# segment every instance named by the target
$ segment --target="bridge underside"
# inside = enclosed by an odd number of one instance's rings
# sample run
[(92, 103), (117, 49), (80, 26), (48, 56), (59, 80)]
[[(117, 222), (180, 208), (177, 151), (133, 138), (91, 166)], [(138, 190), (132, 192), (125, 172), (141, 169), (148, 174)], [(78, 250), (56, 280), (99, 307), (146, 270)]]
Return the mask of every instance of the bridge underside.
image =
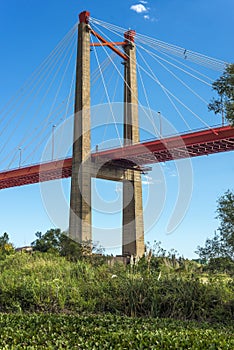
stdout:
[[(91, 154), (92, 164), (95, 164), (108, 162), (107, 168), (104, 172), (100, 171), (95, 177), (104, 178), (107, 169), (109, 169), (108, 179), (121, 180), (119, 174), (115, 177), (116, 170), (131, 167), (135, 164), (135, 169), (139, 171), (141, 166), (178, 159), (212, 154), (234, 150), (234, 129), (229, 126), (223, 127), (185, 134), (180, 136), (175, 136), (162, 139), (137, 144), (95, 153)], [(22, 168), (0, 172), (0, 189), (4, 189), (19, 186), (70, 177), (72, 169), (72, 158), (29, 166)]]

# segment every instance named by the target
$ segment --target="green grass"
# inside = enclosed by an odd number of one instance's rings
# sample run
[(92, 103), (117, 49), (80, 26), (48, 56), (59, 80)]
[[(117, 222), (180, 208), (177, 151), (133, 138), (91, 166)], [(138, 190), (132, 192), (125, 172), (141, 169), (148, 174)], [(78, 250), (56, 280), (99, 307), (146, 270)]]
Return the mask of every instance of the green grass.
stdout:
[[(70, 262), (64, 258), (46, 253), (42, 254), (15, 254), (0, 262), (0, 313), (67, 313), (109, 313), (124, 316), (171, 318), (175, 319), (218, 322), (227, 322), (234, 318), (234, 282), (221, 276), (208, 276), (204, 284), (201, 280), (201, 275), (190, 273), (178, 273), (174, 271), (163, 271), (159, 280), (159, 270), (149, 271), (139, 266), (132, 270), (123, 266), (109, 266), (105, 264), (95, 266), (85, 261)], [(115, 274), (117, 278), (111, 278)]]
[(73, 262), (54, 254), (38, 253), (30, 255), (17, 253), (0, 260), (0, 350), (47, 349), (103, 349), (166, 349), (195, 349), (234, 349), (234, 325), (232, 321), (234, 317), (234, 282), (228, 275), (202, 274), (196, 265), (192, 271), (172, 268), (170, 264), (156, 264), (149, 269), (145, 262), (132, 268), (119, 265), (109, 266), (105, 263), (84, 260)]
[(219, 324), (198, 323), (189, 321), (185, 322), (168, 319), (142, 318), (133, 318), (110, 315), (95, 315), (83, 316), (72, 315), (20, 314), (0, 314), (0, 350), (10, 349), (15, 350), (20, 349), (65, 349), (69, 350), (82, 349), (122, 349), (161, 349), (192, 349), (197, 350), (202, 349), (234, 349), (234, 326), (223, 326)]

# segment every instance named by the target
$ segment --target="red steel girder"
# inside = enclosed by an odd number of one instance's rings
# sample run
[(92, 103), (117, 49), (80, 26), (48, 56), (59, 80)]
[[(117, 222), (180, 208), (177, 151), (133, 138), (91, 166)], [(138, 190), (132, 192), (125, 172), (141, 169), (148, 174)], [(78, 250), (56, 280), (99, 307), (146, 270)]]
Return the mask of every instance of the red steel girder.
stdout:
[[(127, 159), (139, 165), (143, 165), (190, 157), (205, 155), (234, 150), (234, 128), (228, 126), (218, 128), (199, 131), (182, 135), (173, 136), (158, 140), (149, 141), (142, 143), (104, 151), (96, 152), (91, 155), (93, 161), (104, 163), (106, 161)], [(0, 172), (0, 189), (7, 188), (46, 181), (63, 178), (67, 178), (71, 176), (72, 168), (72, 158), (29, 166), (22, 168)]]
[(0, 189), (37, 183), (45, 181), (53, 180), (61, 178), (66, 178), (71, 176), (72, 162), (72, 158), (67, 158), (67, 159), (49, 162), (25, 167), (12, 170), (9, 170), (4, 172), (0, 172)]
[[(96, 46), (109, 46), (109, 42), (105, 42), (107, 43), (90, 43), (90, 45), (91, 47)], [(112, 42), (111, 44), (115, 46), (121, 46), (126, 45), (126, 42)]]
[(105, 44), (107, 46), (118, 55), (125, 60), (129, 59), (128, 58), (128, 57), (121, 52), (121, 51), (116, 48), (112, 42), (105, 41), (107, 40), (105, 39), (99, 34), (92, 29), (91, 28), (91, 33), (101, 41), (101, 43)]
[[(112, 149), (93, 154), (92, 157), (105, 157), (109, 159), (128, 159), (132, 157), (136, 158), (145, 154), (153, 154), (157, 155), (163, 152), (171, 153), (178, 149), (184, 149), (187, 153), (187, 157), (192, 156), (188, 154), (189, 149), (194, 146), (199, 146), (199, 155), (197, 150), (194, 156), (216, 153), (215, 150), (215, 143), (221, 143), (223, 140), (227, 143), (229, 150), (234, 150), (234, 146), (233, 142), (234, 136), (234, 128), (228, 126), (224, 126), (226, 127), (221, 127), (194, 132), (186, 134), (178, 135), (157, 140), (144, 142), (140, 144), (131, 145), (120, 148)], [(206, 152), (203, 148), (209, 147), (209, 148), (213, 145), (214, 149), (210, 149)], [(147, 160), (146, 162), (143, 164), (147, 164)]]

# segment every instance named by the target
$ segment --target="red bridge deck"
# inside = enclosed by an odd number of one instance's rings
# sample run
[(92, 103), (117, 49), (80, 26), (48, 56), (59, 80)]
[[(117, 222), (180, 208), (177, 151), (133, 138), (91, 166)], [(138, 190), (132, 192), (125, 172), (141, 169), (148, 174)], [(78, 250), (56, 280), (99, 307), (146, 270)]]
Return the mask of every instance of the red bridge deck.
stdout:
[[(166, 138), (118, 148), (98, 152), (91, 155), (93, 161), (102, 162), (126, 159), (139, 165), (143, 165), (190, 157), (205, 155), (234, 150), (234, 128), (228, 126), (211, 129)], [(67, 178), (71, 176), (72, 162), (71, 158), (50, 162), (2, 172), (0, 172), (0, 189), (2, 189), (30, 184), (62, 178)]]

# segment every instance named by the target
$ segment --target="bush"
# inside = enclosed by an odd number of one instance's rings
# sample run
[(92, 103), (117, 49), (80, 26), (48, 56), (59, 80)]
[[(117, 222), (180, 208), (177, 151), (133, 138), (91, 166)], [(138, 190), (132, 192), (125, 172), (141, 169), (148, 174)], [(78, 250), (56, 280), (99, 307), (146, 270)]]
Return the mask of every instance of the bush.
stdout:
[(155, 270), (149, 271), (147, 266), (143, 268), (138, 266), (126, 268), (122, 265), (109, 266), (105, 264), (92, 264), (84, 260), (75, 262), (69, 261), (62, 257), (47, 253), (35, 253), (31, 255), (24, 253), (17, 253), (14, 255), (10, 255), (0, 262), (0, 312), (70, 312), (109, 313), (121, 315), (144, 317), (171, 317), (186, 320), (205, 320), (226, 322), (234, 317), (233, 305), (234, 283), (225, 275), (221, 276), (209, 275), (202, 279), (200, 274), (171, 271), (171, 267), (166, 273)]
[(65, 349), (69, 350), (82, 349), (120, 349), (191, 349), (195, 350), (230, 349), (234, 349), (234, 341), (232, 336), (234, 330), (232, 326), (212, 325), (204, 323), (184, 322), (166, 319), (152, 319), (140, 318), (142, 319), (114, 316), (109, 314), (101, 315), (84, 315), (80, 316), (68, 315), (0, 315), (0, 326), (1, 330), (0, 339), (0, 346), (1, 350), (14, 349), (14, 350), (33, 349), (59, 349)]

